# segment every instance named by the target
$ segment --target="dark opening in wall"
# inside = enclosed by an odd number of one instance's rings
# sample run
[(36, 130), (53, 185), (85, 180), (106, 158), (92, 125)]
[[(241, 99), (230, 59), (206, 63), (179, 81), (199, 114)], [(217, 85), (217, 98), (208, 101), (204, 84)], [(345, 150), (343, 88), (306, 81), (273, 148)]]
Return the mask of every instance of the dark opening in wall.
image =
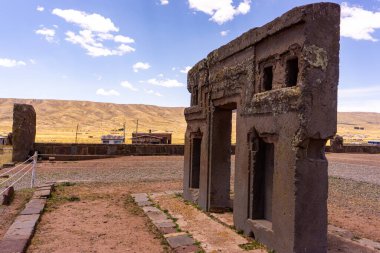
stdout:
[(273, 79), (273, 66), (269, 66), (264, 68), (263, 79), (263, 87), (265, 91), (268, 91), (272, 89)]
[(287, 60), (286, 65), (286, 86), (289, 87), (296, 86), (297, 84), (298, 74), (299, 70), (298, 65), (298, 58), (295, 58)]
[(274, 144), (265, 142), (261, 139), (259, 139), (257, 144), (259, 144), (255, 147), (254, 156), (253, 155), (254, 162), (250, 164), (254, 164), (253, 173), (253, 181), (252, 190), (253, 194), (252, 205), (252, 219), (264, 219), (272, 222), (272, 198), (273, 184), (274, 162)]
[(191, 158), (191, 169), (190, 184), (190, 188), (194, 188), (198, 189), (199, 188), (200, 174), (200, 169), (201, 149), (201, 138), (196, 138), (192, 139), (192, 148), (191, 153), (192, 151)]

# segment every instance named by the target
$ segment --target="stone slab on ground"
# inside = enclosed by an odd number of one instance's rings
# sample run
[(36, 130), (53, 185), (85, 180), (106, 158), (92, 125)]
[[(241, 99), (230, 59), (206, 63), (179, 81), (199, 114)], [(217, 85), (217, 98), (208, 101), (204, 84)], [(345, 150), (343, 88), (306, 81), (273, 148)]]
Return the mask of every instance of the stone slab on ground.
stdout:
[[(200, 247), (195, 245), (195, 240), (187, 233), (177, 231), (175, 222), (167, 216), (168, 215), (158, 208), (153, 206), (153, 202), (149, 201), (148, 195), (144, 193), (139, 194), (134, 194), (130, 195), (134, 198), (136, 204), (140, 207), (156, 227), (164, 236), (169, 245), (173, 250), (173, 252), (180, 253), (200, 252)], [(154, 196), (161, 196), (167, 193), (155, 193)], [(170, 194), (175, 194), (179, 191), (170, 191)]]
[(29, 242), (29, 240), (25, 239), (4, 239), (0, 241), (0, 252), (3, 253), (21, 253), (25, 252), (26, 249)]
[(195, 243), (194, 239), (190, 237), (187, 235), (177, 235), (179, 236), (175, 236), (166, 238), (167, 241), (171, 247), (175, 249), (176, 248), (180, 247), (193, 245)]
[[(186, 204), (182, 199), (177, 197), (173, 194), (165, 195), (157, 195), (152, 196), (151, 194), (150, 196), (153, 202), (158, 204), (163, 209), (167, 209), (172, 217), (176, 217), (177, 221), (176, 222), (181, 230), (187, 232), (192, 235), (193, 239), (201, 243), (201, 246), (205, 252), (232, 252), (236, 253), (241, 252), (246, 252), (245, 250), (239, 247), (238, 245), (250, 243), (247, 239), (240, 235), (229, 227), (222, 224), (196, 208), (194, 206)], [(263, 253), (267, 250), (261, 249), (256, 249), (248, 252), (255, 253)], [(178, 252), (193, 252), (191, 248), (184, 248), (183, 251), (175, 251)], [(173, 240), (170, 234), (164, 236), (168, 237), (168, 241)]]
[(132, 194), (131, 196), (134, 198), (135, 202), (142, 202), (149, 201), (148, 196), (146, 193), (139, 193), (137, 194)]
[(46, 199), (33, 199), (26, 205), (25, 209), (19, 214), (24, 215), (38, 214), (42, 213), (42, 212), (44, 208), (46, 203)]
[(151, 201), (140, 201), (142, 202), (137, 202), (137, 204), (139, 207), (150, 206), (153, 204)]
[(0, 253), (24, 253), (33, 235), (41, 214), (45, 206), (46, 202), (46, 197), (50, 196), (52, 185), (48, 186), (44, 186), (36, 189), (35, 193), (30, 201), (26, 205), (24, 209), (16, 218), (12, 224), (9, 228), (0, 242)]
[(36, 190), (33, 195), (33, 198), (46, 198), (50, 197), (51, 191), (50, 189), (45, 189), (41, 188), (43, 189)]

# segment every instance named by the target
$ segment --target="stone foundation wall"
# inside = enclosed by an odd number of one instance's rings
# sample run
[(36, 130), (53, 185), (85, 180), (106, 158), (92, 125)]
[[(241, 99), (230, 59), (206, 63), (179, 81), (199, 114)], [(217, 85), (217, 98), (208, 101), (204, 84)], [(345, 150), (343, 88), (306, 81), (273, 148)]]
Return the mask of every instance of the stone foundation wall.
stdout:
[(35, 143), (34, 148), (40, 154), (44, 154), (43, 158), (47, 158), (50, 156), (56, 157), (56, 160), (80, 160), (104, 158), (109, 157), (134, 155), (138, 156), (163, 155), (167, 156), (184, 155), (184, 145), (148, 145), (114, 144), (73, 144), (39, 143)]
[[(364, 153), (375, 154), (379, 154), (380, 152), (380, 146), (368, 145), (344, 145), (339, 153)], [(327, 146), (325, 150), (328, 152), (337, 153), (333, 151), (330, 146)]]

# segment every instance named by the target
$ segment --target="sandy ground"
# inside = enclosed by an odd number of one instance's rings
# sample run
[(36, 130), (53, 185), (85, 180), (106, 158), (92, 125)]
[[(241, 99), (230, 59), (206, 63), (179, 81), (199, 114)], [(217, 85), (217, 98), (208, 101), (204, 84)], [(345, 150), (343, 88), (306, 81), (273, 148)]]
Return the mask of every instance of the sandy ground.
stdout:
[(139, 208), (135, 206), (129, 194), (147, 191), (158, 191), (171, 190), (180, 188), (180, 182), (171, 182), (161, 183), (142, 183), (116, 184), (109, 185), (97, 183), (60, 187), (50, 200), (46, 211), (43, 215), (31, 244), (27, 252), (66, 252), (100, 252), (104, 253), (111, 252), (167, 252), (166, 245), (162, 245), (160, 237)]
[[(39, 163), (37, 173), (37, 182), (63, 180), (83, 182), (87, 185), (75, 192), (78, 186), (68, 187), (73, 195), (79, 195), (80, 201), (59, 201), (57, 208), (53, 208), (43, 216), (41, 224), (38, 228), (36, 239), (33, 243), (30, 252), (60, 252), (62, 245), (66, 246), (66, 252), (79, 252), (81, 244), (86, 245), (86, 252), (100, 252), (105, 249), (101, 243), (91, 247), (94, 243), (94, 239), (102, 241), (109, 241), (108, 248), (115, 247), (114, 253), (118, 248), (127, 246), (117, 246), (119, 242), (130, 241), (134, 231), (146, 232), (152, 236), (152, 246), (160, 240), (154, 239), (155, 235), (144, 224), (145, 218), (128, 214), (128, 208), (123, 206), (123, 200), (128, 197), (128, 193), (151, 192), (182, 188), (182, 177), (183, 157), (124, 157), (109, 159), (75, 162)], [(329, 223), (352, 231), (356, 237), (367, 238), (380, 242), (380, 196), (380, 185), (366, 182), (365, 178), (375, 177), (371, 169), (380, 170), (380, 155), (328, 154), (330, 166), (336, 166), (329, 170), (330, 175), (329, 196), (328, 204), (329, 210)], [(102, 234), (99, 230), (116, 235), (122, 233), (122, 240), (116, 241)], [(74, 228), (72, 231), (76, 237), (71, 237), (69, 232), (72, 227), (82, 228), (84, 232), (77, 235)], [(113, 214), (113, 209), (118, 216), (112, 217), (106, 217), (106, 223), (102, 223), (106, 214)], [(138, 247), (130, 246), (132, 251), (143, 245), (138, 240), (134, 240)], [(122, 225), (117, 227), (117, 223), (112, 223), (112, 219), (117, 219)], [(20, 183), (19, 187), (30, 185), (27, 179), (24, 186)], [(132, 230), (129, 224), (134, 224)], [(140, 221), (132, 222), (135, 218)], [(363, 165), (370, 169), (363, 169)], [(108, 187), (104, 183), (111, 183)], [(359, 170), (361, 173), (352, 173)]]

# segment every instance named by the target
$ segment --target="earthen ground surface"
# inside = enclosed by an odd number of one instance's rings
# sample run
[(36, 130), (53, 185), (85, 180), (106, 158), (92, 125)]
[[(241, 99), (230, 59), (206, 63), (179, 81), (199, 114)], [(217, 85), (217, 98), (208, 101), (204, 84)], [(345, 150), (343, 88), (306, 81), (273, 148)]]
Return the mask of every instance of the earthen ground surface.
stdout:
[(48, 203), (47, 211), (43, 215), (35, 235), (27, 252), (100, 252), (104, 253), (111, 252), (167, 252), (166, 246), (161, 244), (161, 240), (146, 218), (130, 199), (130, 194), (145, 191), (161, 191), (178, 189), (181, 185), (180, 182), (150, 183), (109, 184), (81, 184), (62, 188), (58, 188), (58, 191)]
[[(37, 178), (39, 182), (62, 180), (94, 182), (111, 182), (110, 189), (93, 187), (86, 188), (87, 194), (93, 194), (104, 191), (116, 192), (118, 190), (124, 194), (131, 192), (157, 192), (161, 190), (182, 189), (182, 179), (183, 157), (124, 157), (109, 159), (75, 162), (59, 162), (53, 163), (45, 162), (38, 165)], [(371, 239), (380, 242), (380, 236), (378, 228), (380, 224), (380, 204), (379, 200), (380, 190), (380, 185), (361, 182), (359, 179), (353, 180), (334, 178), (330, 177), (329, 196), (329, 223), (336, 226), (352, 231), (358, 237)], [(328, 154), (329, 164), (349, 164), (353, 166), (361, 164), (367, 164), (373, 167), (373, 163), (380, 164), (380, 159), (379, 155), (355, 154)], [(43, 214), (41, 225), (45, 222), (45, 218), (59, 211), (61, 215), (60, 219), (68, 219), (75, 217), (74, 212), (65, 212), (58, 209), (52, 212)], [(49, 231), (63, 240), (68, 235), (61, 235), (56, 229), (60, 226), (52, 226)], [(14, 216), (2, 216), (0, 222), (7, 220), (9, 225), (13, 220)], [(65, 203), (71, 206), (64, 208), (73, 208), (82, 202)], [(168, 182), (176, 182), (176, 187), (168, 186)], [(5, 227), (0, 227), (0, 231), (7, 231)], [(85, 243), (86, 238), (82, 238), (81, 243)], [(91, 212), (98, 211), (95, 207)], [(30, 182), (26, 180), (26, 187)], [(147, 181), (144, 183), (136, 183), (141, 181)], [(80, 207), (85, 210), (85, 205)], [(97, 218), (96, 212), (93, 219)], [(354, 161), (355, 156), (358, 160)], [(363, 169), (362, 173), (367, 172)]]

